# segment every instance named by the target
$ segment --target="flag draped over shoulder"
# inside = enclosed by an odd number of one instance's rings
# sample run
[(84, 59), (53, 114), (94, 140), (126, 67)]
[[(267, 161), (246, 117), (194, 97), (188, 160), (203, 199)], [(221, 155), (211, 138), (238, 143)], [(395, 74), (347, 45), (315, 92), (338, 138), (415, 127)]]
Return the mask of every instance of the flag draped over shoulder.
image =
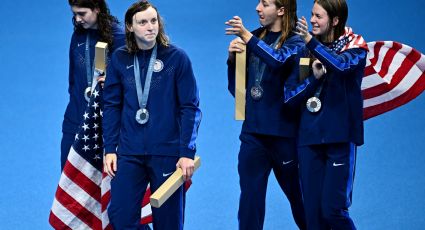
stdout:
[(357, 48), (359, 48), (367, 50), (368, 48), (367, 44), (361, 35), (355, 34), (354, 35), (353, 31), (351, 27), (345, 27), (345, 29), (344, 34), (339, 37), (336, 42), (335, 46), (341, 46), (337, 48), (342, 52), (348, 49)]
[[(95, 230), (112, 229), (107, 214), (106, 209), (110, 200), (110, 177), (102, 173), (103, 167), (102, 114), (102, 89), (98, 85), (93, 92), (89, 103), (83, 117), (83, 121), (75, 137), (75, 141), (70, 150), (68, 158), (61, 175), (49, 217), (49, 221), (52, 227), (57, 230), (70, 229), (91, 229)], [(149, 202), (149, 198), (151, 194), (149, 187), (141, 205), (142, 212), (141, 219), (141, 223), (148, 223), (152, 222), (151, 208)]]
[(364, 120), (368, 119), (394, 109), (405, 104), (420, 95), (425, 89), (425, 56), (413, 48), (404, 44), (392, 41), (377, 41), (367, 43), (369, 49), (365, 71), (365, 75), (362, 82), (362, 92), (364, 100)]
[(361, 87), (364, 102), (363, 107), (363, 116), (364, 120), (368, 119), (392, 110), (407, 103), (415, 98), (425, 90), (425, 56), (413, 48), (407, 45), (392, 41), (378, 41), (366, 43), (362, 36), (353, 33), (351, 27), (346, 27), (343, 35), (339, 37), (335, 45), (341, 52), (348, 49), (357, 48), (368, 50), (367, 61)]

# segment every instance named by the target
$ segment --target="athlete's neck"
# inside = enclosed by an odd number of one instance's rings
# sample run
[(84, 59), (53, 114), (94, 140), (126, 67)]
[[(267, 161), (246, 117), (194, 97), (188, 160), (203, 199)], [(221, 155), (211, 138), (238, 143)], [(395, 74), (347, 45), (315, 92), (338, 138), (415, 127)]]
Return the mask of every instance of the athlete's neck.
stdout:
[(137, 45), (140, 50), (148, 50), (152, 49), (155, 45), (156, 44), (156, 40), (155, 40), (152, 42), (142, 42), (138, 40), (136, 40)]
[(274, 20), (274, 23), (270, 24), (267, 29), (270, 31), (275, 32), (283, 31), (282, 30), (282, 18), (277, 18), (275, 22)]

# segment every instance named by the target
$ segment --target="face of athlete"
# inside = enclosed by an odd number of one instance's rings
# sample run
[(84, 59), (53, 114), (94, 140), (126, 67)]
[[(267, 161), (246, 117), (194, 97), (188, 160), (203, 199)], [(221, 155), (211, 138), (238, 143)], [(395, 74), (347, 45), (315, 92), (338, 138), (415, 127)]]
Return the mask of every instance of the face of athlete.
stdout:
[(92, 10), (89, 8), (85, 8), (74, 6), (72, 6), (71, 9), (73, 13), (73, 15), (77, 24), (80, 25), (85, 29), (97, 29), (97, 19), (99, 11), (98, 9)]
[(279, 8), (278, 10), (275, 4), (275, 0), (260, 0), (256, 8), (256, 10), (259, 16), (260, 24), (265, 27), (272, 31), (273, 31), (277, 32), (281, 30), (281, 26), (282, 24), (281, 22), (284, 11), (283, 7)]
[(144, 11), (138, 12), (133, 16), (132, 24), (128, 27), (131, 32), (134, 32), (136, 41), (140, 49), (148, 49), (152, 48), (155, 44), (159, 29), (158, 16), (157, 12), (154, 8), (150, 7)]
[(333, 27), (337, 25), (339, 20), (335, 18), (332, 23), (332, 24), (327, 12), (326, 11), (323, 7), (316, 3), (315, 3), (313, 7), (310, 22), (312, 26), (312, 33), (317, 36), (321, 37), (325, 37), (333, 33)]

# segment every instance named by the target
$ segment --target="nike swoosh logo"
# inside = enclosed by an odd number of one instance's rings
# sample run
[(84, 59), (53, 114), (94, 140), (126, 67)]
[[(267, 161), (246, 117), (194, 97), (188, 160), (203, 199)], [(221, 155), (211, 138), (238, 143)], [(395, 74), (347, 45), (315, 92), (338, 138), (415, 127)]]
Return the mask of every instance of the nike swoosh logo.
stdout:
[(134, 66), (135, 65), (129, 65), (131, 66), (126, 66), (127, 70), (128, 69)]
[(286, 165), (294, 161), (292, 160), (288, 161), (284, 161), (282, 162), (284, 166), (285, 165)]
[(78, 43), (77, 46), (80, 47), (80, 46), (86, 44), (84, 43)]
[(338, 164), (334, 162), (333, 165), (335, 167), (341, 166), (345, 164), (344, 163)]
[(174, 172), (171, 172), (166, 174), (164, 173), (161, 175), (164, 177), (166, 177), (172, 174)]

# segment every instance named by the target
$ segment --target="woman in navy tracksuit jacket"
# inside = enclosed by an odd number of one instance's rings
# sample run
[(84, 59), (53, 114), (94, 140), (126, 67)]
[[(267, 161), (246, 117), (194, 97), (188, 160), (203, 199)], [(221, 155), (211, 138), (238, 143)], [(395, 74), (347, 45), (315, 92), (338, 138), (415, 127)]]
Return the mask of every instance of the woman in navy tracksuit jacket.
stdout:
[[(184, 51), (169, 43), (164, 31), (161, 17), (155, 7), (146, 1), (134, 3), (128, 10), (125, 16), (127, 46), (120, 48), (113, 53), (111, 62), (106, 70), (108, 74), (104, 88), (104, 106), (103, 121), (105, 156), (105, 170), (112, 177), (111, 184), (111, 202), (108, 208), (108, 214), (114, 229), (140, 229), (140, 203), (149, 182), (152, 193), (180, 166), (187, 181), (193, 173), (193, 161), (196, 150), (195, 143), (201, 118), (201, 112), (199, 108), (199, 94), (190, 60)], [(183, 185), (159, 208), (152, 208), (154, 229), (164, 230), (183, 229), (184, 204)], [(147, 72), (151, 73), (150, 89), (145, 109), (149, 112), (149, 118), (136, 121), (136, 114), (141, 109), (139, 103), (135, 77), (140, 79), (142, 90), (145, 84), (149, 84)], [(138, 63), (140, 75), (136, 72)]]
[(345, 24), (348, 14), (348, 9), (345, 0), (316, 0), (312, 12), (311, 20), (313, 37), (309, 32), (305, 18), (299, 20), (297, 26), (297, 32), (303, 39), (310, 54), (317, 59), (312, 65), (313, 74), (296, 87), (285, 85), (285, 100), (287, 104), (302, 105), (302, 112), (299, 131), (298, 148), (302, 188), (308, 229), (330, 229), (337, 230), (356, 229), (349, 215), (356, 157), (356, 147), (363, 144), (363, 101), (361, 91), (361, 82), (364, 74), (367, 52), (366, 44), (361, 36), (353, 34), (349, 28), (345, 28)]
[[(228, 88), (233, 97), (235, 92), (235, 63), (234, 52), (241, 52), (241, 43), (247, 43), (247, 57), (246, 116), (240, 136), (241, 144), (238, 159), (238, 168), (241, 190), (238, 215), (240, 229), (252, 230), (257, 229), (263, 229), (263, 225), (265, 213), (265, 200), (269, 174), (272, 169), (278, 182), (290, 202), (294, 219), (300, 229), (305, 229), (305, 220), (298, 174), (298, 162), (296, 150), (296, 136), (299, 114), (288, 109), (282, 100), (284, 84), (290, 76), (298, 74), (298, 53), (304, 45), (300, 37), (291, 32), (295, 26), (296, 20), (296, 1), (292, 0), (260, 1), (256, 7), (260, 17), (260, 23), (264, 26), (251, 33), (244, 28), (241, 19), (236, 16), (225, 23), (231, 27), (226, 29), (226, 34), (234, 34), (240, 37), (232, 41), (229, 46), (228, 73)], [(251, 88), (260, 86), (263, 90), (261, 99), (250, 94)], [(259, 85), (258, 77), (262, 78)], [(293, 80), (292, 85), (298, 82)]]
[[(75, 29), (72, 35), (69, 53), (69, 86), (68, 91), (70, 98), (64, 116), (62, 127), (63, 136), (61, 143), (61, 168), (63, 169), (71, 146), (74, 141), (75, 135), (78, 131), (78, 127), (83, 119), (83, 114), (87, 106), (87, 102), (84, 95), (86, 88), (92, 85), (88, 86), (86, 62), (89, 61), (90, 65), (89, 70), (91, 76), (93, 73), (92, 68), (93, 68), (95, 45), (99, 41), (108, 43), (110, 55), (115, 48), (125, 45), (125, 38), (123, 30), (118, 26), (118, 22), (116, 18), (110, 15), (105, 1), (101, 0), (69, 0), (69, 4), (74, 14), (73, 21)], [(86, 51), (86, 45), (88, 45), (90, 56), (88, 61), (85, 57)], [(86, 42), (89, 35), (89, 43)]]

